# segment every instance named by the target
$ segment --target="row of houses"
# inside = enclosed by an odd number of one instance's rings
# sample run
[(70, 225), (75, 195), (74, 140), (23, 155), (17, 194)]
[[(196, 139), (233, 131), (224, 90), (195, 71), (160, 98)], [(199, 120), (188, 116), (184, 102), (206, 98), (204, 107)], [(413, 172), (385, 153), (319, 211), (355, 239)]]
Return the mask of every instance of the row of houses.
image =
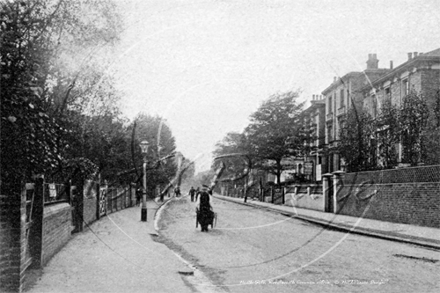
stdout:
[[(335, 77), (332, 83), (322, 91), (322, 95), (312, 95), (311, 104), (303, 113), (305, 129), (311, 134), (310, 149), (311, 151), (302, 158), (295, 158), (295, 169), (285, 171), (281, 181), (287, 181), (293, 175), (303, 174), (309, 181), (321, 181), (322, 174), (334, 172), (340, 170), (345, 171), (345, 164), (338, 151), (339, 136), (340, 130), (346, 122), (347, 112), (355, 106), (356, 111), (364, 111), (370, 114), (373, 118), (378, 115), (383, 104), (388, 100), (394, 105), (398, 106), (402, 105), (402, 99), (412, 91), (425, 97), (435, 97), (435, 93), (440, 90), (440, 48), (427, 53), (408, 53), (408, 60), (394, 69), (392, 60), (388, 68), (379, 68), (379, 61), (376, 54), (369, 54), (365, 70), (361, 72), (350, 72), (341, 77)], [(402, 147), (397, 144), (398, 164), (402, 159)], [(428, 105), (435, 101), (427, 101)]]

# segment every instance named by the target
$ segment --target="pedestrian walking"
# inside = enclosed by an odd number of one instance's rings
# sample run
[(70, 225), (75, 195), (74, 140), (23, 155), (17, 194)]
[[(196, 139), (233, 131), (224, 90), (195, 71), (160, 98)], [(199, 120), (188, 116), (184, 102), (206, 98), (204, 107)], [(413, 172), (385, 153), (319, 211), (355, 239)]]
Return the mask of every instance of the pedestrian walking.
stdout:
[(140, 188), (137, 188), (136, 193), (136, 206), (140, 206), (141, 199), (142, 195), (142, 188), (138, 187)]
[(201, 232), (208, 232), (208, 225), (212, 225), (213, 227), (214, 215), (215, 215), (212, 207), (210, 203), (210, 196), (208, 192), (209, 190), (208, 186), (203, 185), (203, 189), (200, 193), (199, 200), (197, 204), (196, 212), (197, 214), (197, 222), (200, 223), (201, 227)]
[(180, 190), (181, 189), (177, 186), (174, 190), (176, 198), (177, 197), (179, 197), (181, 195)]
[(79, 196), (77, 192), (76, 186), (71, 186), (71, 195), (72, 199), (71, 200), (73, 209), (72, 210), (72, 221), (74, 225), (74, 230), (71, 231), (72, 234), (80, 231), (81, 225), (82, 224), (81, 219), (80, 206), (80, 202)]
[(189, 194), (191, 198), (191, 202), (195, 201), (194, 200), (194, 198), (196, 190), (191, 186), (190, 191), (189, 189)]

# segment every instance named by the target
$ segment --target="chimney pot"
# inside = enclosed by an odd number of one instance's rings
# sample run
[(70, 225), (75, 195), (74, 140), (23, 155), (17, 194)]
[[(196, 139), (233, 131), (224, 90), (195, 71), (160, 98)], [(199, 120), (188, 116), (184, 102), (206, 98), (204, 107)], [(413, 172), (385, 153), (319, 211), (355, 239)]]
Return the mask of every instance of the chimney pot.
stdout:
[(368, 54), (368, 59), (366, 63), (367, 63), (367, 70), (370, 69), (378, 69), (378, 64), (379, 60), (377, 58), (377, 54)]
[(411, 60), (412, 58), (412, 53), (410, 53), (412, 52), (408, 53), (408, 60)]
[(390, 61), (390, 69), (393, 69), (393, 61)]

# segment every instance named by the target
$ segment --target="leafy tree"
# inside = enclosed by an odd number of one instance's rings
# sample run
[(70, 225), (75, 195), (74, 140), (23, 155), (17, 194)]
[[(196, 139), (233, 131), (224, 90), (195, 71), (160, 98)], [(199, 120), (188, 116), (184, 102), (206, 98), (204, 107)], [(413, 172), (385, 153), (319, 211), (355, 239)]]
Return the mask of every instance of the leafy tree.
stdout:
[(436, 164), (440, 164), (440, 90), (437, 90), (435, 94), (428, 99), (433, 101), (429, 108), (429, 116), (426, 122), (426, 125), (421, 135), (422, 162), (431, 165)]
[[(69, 145), (68, 136), (72, 137), (72, 131), (70, 127), (86, 109), (82, 104), (94, 109), (103, 105), (97, 101), (108, 101), (107, 105), (115, 104), (112, 95), (104, 94), (103, 88), (97, 89), (104, 79), (102, 68), (96, 64), (104, 64), (102, 57), (98, 62), (95, 53), (115, 41), (120, 31), (120, 24), (114, 4), (109, 1), (71, 1), (33, 0), (31, 1), (8, 1), (0, 3), (1, 51), (0, 60), (2, 68), (1, 79), (1, 152), (2, 166), (1, 170), (2, 190), (16, 190), (24, 180), (28, 180), (35, 173), (52, 173), (51, 169), (55, 168), (59, 170), (72, 166), (67, 162), (74, 157), (65, 146)], [(84, 169), (91, 164), (83, 164)]]
[(373, 160), (371, 150), (375, 150), (374, 140), (375, 136), (376, 127), (372, 117), (368, 114), (363, 112), (359, 112), (354, 108), (350, 108), (347, 114), (346, 123), (344, 123), (340, 131), (340, 141), (338, 146), (339, 152), (346, 163), (347, 169), (350, 172), (369, 170), (375, 167), (375, 160)]
[(18, 189), (24, 178), (29, 178), (35, 173), (40, 173), (49, 168), (54, 166), (59, 159), (54, 151), (55, 141), (55, 132), (58, 126), (54, 119), (46, 114), (47, 104), (41, 96), (43, 90), (36, 85), (40, 66), (46, 61), (46, 57), (33, 40), (36, 31), (41, 30), (44, 26), (43, 21), (33, 19), (28, 12), (29, 9), (26, 2), (5, 2), (1, 4), (0, 13), (1, 39), (0, 56), (2, 70), (1, 75), (1, 165), (2, 191), (10, 192)]
[(429, 110), (426, 101), (422, 96), (418, 96), (415, 92), (412, 92), (404, 97), (402, 107), (400, 111), (399, 121), (401, 126), (400, 131), (401, 140), (403, 148), (403, 155), (402, 162), (409, 163), (414, 166), (418, 164), (421, 160), (422, 144), (421, 138), (423, 129), (426, 127), (429, 114)]
[[(217, 169), (219, 164), (225, 164), (225, 169), (223, 172), (224, 176), (231, 178), (237, 178), (242, 177), (244, 173), (246, 173), (248, 168), (253, 166), (248, 166), (247, 162), (250, 158), (249, 149), (246, 136), (242, 133), (234, 132), (229, 132), (222, 140), (216, 144), (216, 147), (213, 153), (214, 157), (225, 156), (220, 160), (215, 160), (212, 168)], [(230, 156), (226, 156), (234, 154), (241, 154), (243, 155)], [(246, 161), (243, 158), (246, 157)]]
[(210, 186), (213, 179), (215, 175), (215, 171), (212, 169), (197, 173), (194, 177), (193, 181), (194, 185), (194, 187), (200, 187), (203, 185)]
[(302, 110), (303, 104), (297, 102), (298, 92), (290, 92), (275, 94), (264, 101), (257, 111), (252, 114), (250, 118), (250, 125), (245, 129), (245, 133), (249, 146), (249, 150), (258, 168), (264, 169), (271, 173), (276, 175), (278, 182), (280, 182), (280, 177), (284, 167), (281, 163), (282, 159), (287, 157), (299, 155), (303, 152), (305, 134), (299, 121)]
[(195, 174), (195, 166), (194, 162), (187, 162), (185, 163), (189, 165), (188, 166), (184, 171), (181, 179), (184, 184), (188, 186), (188, 184), (190, 184)]
[[(135, 118), (135, 123), (129, 127), (129, 131), (136, 127), (134, 141), (134, 164), (140, 166), (143, 159), (139, 146), (141, 141), (146, 140), (150, 143), (150, 145), (147, 157), (148, 162), (153, 163), (158, 162), (155, 166), (149, 166), (147, 185), (151, 192), (157, 186), (166, 185), (175, 177), (178, 165), (176, 159), (172, 160), (172, 159), (161, 161), (161, 159), (175, 153), (175, 140), (171, 130), (164, 119), (158, 116), (153, 116), (145, 114), (140, 114)], [(181, 160), (184, 160), (183, 155)]]
[(396, 144), (400, 143), (399, 142), (400, 136), (399, 126), (400, 128), (399, 117), (399, 110), (396, 106), (392, 105), (391, 100), (386, 100), (383, 104), (379, 115), (377, 121), (378, 132), (377, 136), (379, 163), (382, 168), (392, 168), (397, 165), (398, 156), (396, 148)]

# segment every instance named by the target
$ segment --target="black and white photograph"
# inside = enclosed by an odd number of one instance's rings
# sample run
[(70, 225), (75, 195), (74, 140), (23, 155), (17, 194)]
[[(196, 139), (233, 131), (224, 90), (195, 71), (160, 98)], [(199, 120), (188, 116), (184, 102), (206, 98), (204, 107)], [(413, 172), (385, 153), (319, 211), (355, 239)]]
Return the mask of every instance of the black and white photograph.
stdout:
[(421, 293), (440, 292), (440, 0), (0, 0), (0, 293), (259, 293), (274, 292)]

